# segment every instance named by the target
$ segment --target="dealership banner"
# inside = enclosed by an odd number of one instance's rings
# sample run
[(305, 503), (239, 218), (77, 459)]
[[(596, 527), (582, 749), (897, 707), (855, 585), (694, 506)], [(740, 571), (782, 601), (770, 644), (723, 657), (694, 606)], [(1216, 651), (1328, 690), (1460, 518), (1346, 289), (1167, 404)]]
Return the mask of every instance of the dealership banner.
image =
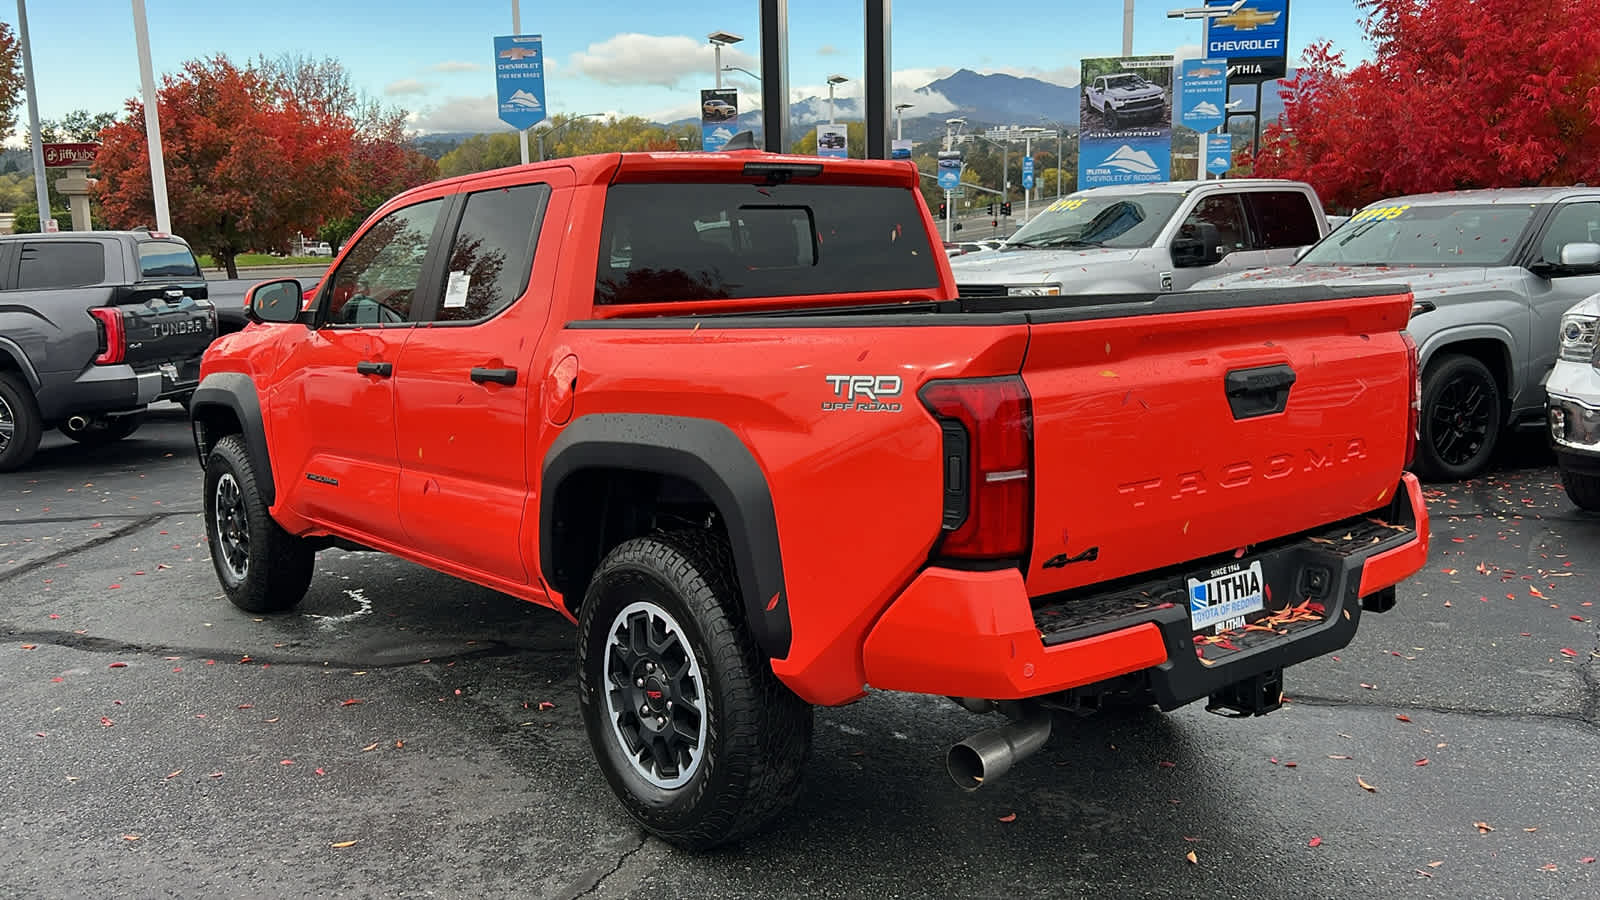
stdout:
[(816, 126), (817, 148), (817, 154), (822, 157), (841, 158), (848, 158), (848, 133), (846, 124), (832, 124), (824, 123)]
[(1206, 145), (1206, 155), (1205, 168), (1208, 173), (1215, 175), (1222, 175), (1232, 168), (1232, 136), (1228, 133), (1213, 133), (1205, 135)]
[(1224, 125), (1227, 99), (1226, 60), (1198, 59), (1183, 60), (1180, 82), (1181, 111), (1180, 118), (1182, 124), (1196, 131), (1205, 132), (1214, 130)]
[(891, 144), (891, 159), (912, 159), (913, 142), (911, 139), (894, 139)]
[(733, 89), (705, 89), (700, 92), (702, 107), (702, 149), (706, 151), (718, 151), (730, 140), (738, 129), (737, 91)]
[(1228, 10), (1227, 14), (1205, 20), (1205, 55), (1210, 58), (1226, 58), (1228, 66), (1228, 78), (1235, 83), (1253, 83), (1283, 78), (1286, 73), (1289, 0), (1248, 0), (1234, 8), (1237, 0), (1207, 0), (1206, 6)]
[(1171, 178), (1173, 57), (1169, 56), (1121, 57), (1082, 59), (1078, 188), (1164, 181)]

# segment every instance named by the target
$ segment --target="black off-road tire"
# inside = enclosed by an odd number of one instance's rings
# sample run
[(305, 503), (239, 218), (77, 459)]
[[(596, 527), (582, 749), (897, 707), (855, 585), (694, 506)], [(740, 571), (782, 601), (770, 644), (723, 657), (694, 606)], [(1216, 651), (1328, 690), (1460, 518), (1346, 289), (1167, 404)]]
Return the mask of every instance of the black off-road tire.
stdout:
[(1573, 503), (1581, 509), (1590, 512), (1600, 512), (1600, 476), (1576, 472), (1566, 468), (1560, 468), (1560, 477), (1567, 494)]
[[(306, 541), (286, 533), (270, 516), (242, 438), (235, 434), (221, 438), (207, 457), (204, 482), (204, 518), (213, 564), (226, 596), (237, 608), (254, 613), (273, 613), (291, 610), (305, 597), (313, 574), (316, 549)], [(243, 538), (242, 552), (235, 557), (228, 554), (240, 550), (239, 537)]]
[(1450, 353), (1431, 362), (1423, 378), (1416, 470), (1425, 478), (1435, 481), (1456, 481), (1476, 477), (1487, 468), (1493, 456), (1504, 422), (1504, 401), (1497, 381), (1487, 366), (1475, 357)]
[(0, 371), (0, 403), (4, 403), (2, 420), (10, 426), (9, 438), (0, 450), (0, 472), (14, 471), (25, 466), (32, 460), (40, 441), (43, 429), (37, 404), (29, 385), (18, 374), (10, 371)]
[[(813, 717), (811, 708), (778, 680), (745, 628), (730, 552), (725, 538), (707, 531), (660, 532), (620, 544), (604, 559), (587, 589), (579, 620), (580, 706), (595, 755), (609, 784), (631, 816), (647, 830), (673, 845), (701, 850), (740, 839), (763, 826), (794, 801), (811, 744)], [(638, 604), (666, 613), (678, 627), (680, 640), (698, 666), (705, 737), (697, 763), (667, 769), (683, 780), (680, 786), (662, 787), (647, 779), (665, 770), (636, 763), (629, 755), (623, 733), (631, 716), (636, 737), (641, 727), (626, 697), (633, 692), (625, 667), (655, 664), (625, 660), (612, 638), (628, 626), (619, 614)], [(634, 612), (631, 621), (662, 622), (654, 613)], [(668, 696), (693, 697), (674, 681), (668, 687)], [(609, 657), (621, 682), (608, 682), (605, 669)], [(657, 691), (646, 703), (661, 703), (661, 691)]]
[(92, 446), (119, 441), (130, 436), (142, 426), (146, 417), (144, 413), (93, 420), (85, 428), (76, 430), (63, 426), (59, 429), (63, 435), (79, 443)]

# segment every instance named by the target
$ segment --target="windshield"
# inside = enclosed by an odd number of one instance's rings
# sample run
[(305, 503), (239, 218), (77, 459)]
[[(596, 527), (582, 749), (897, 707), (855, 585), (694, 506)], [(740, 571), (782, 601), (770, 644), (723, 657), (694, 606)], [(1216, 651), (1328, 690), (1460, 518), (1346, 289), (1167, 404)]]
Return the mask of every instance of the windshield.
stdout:
[(1140, 248), (1153, 246), (1163, 227), (1175, 212), (1182, 199), (1178, 193), (1148, 193), (1073, 195), (1054, 202), (1007, 241), (1008, 246), (1041, 247), (1075, 247)]
[(1507, 264), (1516, 250), (1517, 241), (1536, 211), (1532, 205), (1441, 205), (1437, 206), (1380, 204), (1361, 210), (1304, 255), (1296, 265), (1398, 266), (1498, 266)]
[(1123, 75), (1106, 79), (1106, 87), (1116, 89), (1132, 89), (1140, 87), (1146, 84), (1145, 80), (1141, 77), (1134, 75)]

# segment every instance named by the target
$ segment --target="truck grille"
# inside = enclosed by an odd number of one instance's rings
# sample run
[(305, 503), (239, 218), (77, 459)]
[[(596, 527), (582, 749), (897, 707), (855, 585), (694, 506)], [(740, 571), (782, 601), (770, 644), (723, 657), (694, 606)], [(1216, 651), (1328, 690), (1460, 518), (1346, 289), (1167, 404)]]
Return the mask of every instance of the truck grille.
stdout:
[(1006, 298), (1008, 294), (1007, 284), (958, 284), (958, 296), (962, 299), (987, 299)]

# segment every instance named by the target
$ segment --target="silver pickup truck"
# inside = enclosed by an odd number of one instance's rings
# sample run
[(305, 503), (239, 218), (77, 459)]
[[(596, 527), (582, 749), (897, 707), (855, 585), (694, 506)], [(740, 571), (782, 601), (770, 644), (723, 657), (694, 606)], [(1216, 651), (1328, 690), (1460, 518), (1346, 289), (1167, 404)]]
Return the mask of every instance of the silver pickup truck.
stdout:
[(1328, 221), (1313, 188), (1301, 182), (1260, 179), (1232, 179), (1102, 187), (1076, 192), (1051, 203), (995, 251), (963, 255), (950, 260), (961, 297), (970, 299), (1085, 294), (1170, 292), (1187, 290), (1198, 281), (1246, 269), (1292, 263), (1297, 253), (1329, 233)]
[(1423, 475), (1442, 480), (1471, 478), (1485, 470), (1504, 428), (1542, 425), (1546, 417), (1546, 378), (1556, 361), (1562, 313), (1600, 287), (1600, 186), (1482, 190), (1396, 197), (1367, 206), (1291, 265), (1204, 281), (1196, 289), (1323, 284), (1409, 284), (1416, 299), (1408, 331), (1419, 346), (1423, 373), (1421, 430), (1416, 464)]

